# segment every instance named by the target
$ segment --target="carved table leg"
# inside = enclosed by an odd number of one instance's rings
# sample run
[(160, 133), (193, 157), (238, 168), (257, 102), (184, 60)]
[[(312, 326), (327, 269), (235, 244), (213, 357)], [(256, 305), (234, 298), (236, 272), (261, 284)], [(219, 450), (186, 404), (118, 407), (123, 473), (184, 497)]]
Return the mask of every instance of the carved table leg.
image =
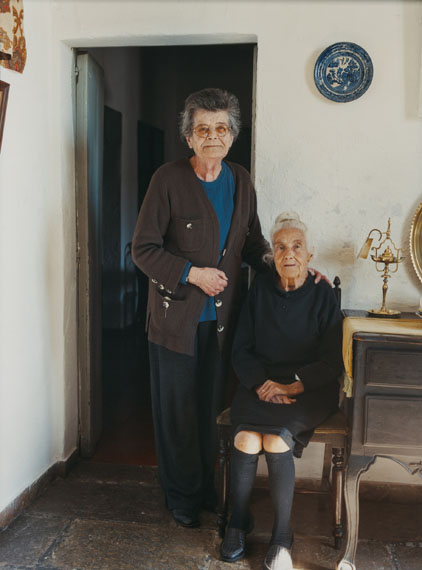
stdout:
[(368, 470), (371, 465), (375, 462), (376, 457), (354, 456), (349, 456), (348, 466), (346, 471), (345, 484), (345, 499), (348, 527), (348, 532), (346, 549), (343, 557), (336, 566), (337, 570), (357, 570), (354, 563), (358, 539), (359, 515), (359, 481), (362, 474)]
[(333, 465), (332, 476), (332, 496), (334, 519), (334, 528), (333, 533), (336, 549), (340, 549), (342, 540), (344, 536), (343, 523), (343, 498), (344, 476), (344, 448), (333, 448), (333, 452), (332, 461)]

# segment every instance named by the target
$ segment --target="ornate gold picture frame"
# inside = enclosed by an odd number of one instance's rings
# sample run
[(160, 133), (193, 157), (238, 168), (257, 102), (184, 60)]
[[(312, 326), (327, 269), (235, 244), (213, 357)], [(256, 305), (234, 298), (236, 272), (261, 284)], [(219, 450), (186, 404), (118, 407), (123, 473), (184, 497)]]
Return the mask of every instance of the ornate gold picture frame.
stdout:
[(1, 150), (2, 141), (3, 135), (4, 125), (5, 121), (7, 104), (9, 88), (10, 87), (8, 83), (0, 81), (0, 152)]
[(417, 275), (422, 283), (422, 201), (418, 207), (415, 214), (411, 225), (410, 236), (410, 240), (409, 247), (411, 255), (412, 263)]

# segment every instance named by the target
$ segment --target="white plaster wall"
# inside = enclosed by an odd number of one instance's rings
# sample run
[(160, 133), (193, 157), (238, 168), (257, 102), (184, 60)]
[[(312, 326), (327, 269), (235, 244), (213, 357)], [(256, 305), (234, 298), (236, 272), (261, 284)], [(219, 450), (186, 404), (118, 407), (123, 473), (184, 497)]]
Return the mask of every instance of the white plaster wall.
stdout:
[[(69, 137), (72, 154), (71, 118), (72, 114), (71, 93), (62, 100), (68, 111), (59, 121), (64, 133), (58, 133), (58, 81), (51, 70), (57, 69), (58, 45), (56, 53), (52, 51), (52, 13), (49, 2), (25, 3), (25, 30), (29, 54), (23, 75), (0, 68), (0, 78), (10, 84), (9, 99), (0, 162), (0, 392), (0, 511), (49, 467), (64, 456), (64, 398), (65, 390), (69, 393), (72, 409), (75, 403), (72, 342), (65, 344), (65, 331), (73, 327), (75, 318), (71, 309), (75, 293), (74, 279), (65, 256), (69, 246), (64, 247), (64, 199), (62, 189), (73, 176), (70, 157), (65, 142)], [(66, 431), (69, 440), (67, 448), (75, 446), (75, 413)], [(72, 213), (66, 219), (67, 242), (72, 243), (74, 217)], [(63, 81), (60, 90), (71, 85)], [(72, 302), (65, 306), (65, 300), (71, 296)], [(63, 154), (58, 151), (59, 139)], [(75, 200), (68, 194), (71, 205)]]
[[(258, 41), (256, 132), (256, 181), (260, 215), (267, 232), (275, 213), (285, 208), (296, 208), (316, 231), (318, 254), (314, 265), (331, 275), (338, 273), (343, 281), (344, 305), (351, 308), (378, 306), (380, 298), (380, 279), (369, 262), (355, 261), (355, 255), (370, 228), (384, 226), (391, 215), (393, 238), (405, 247), (413, 211), (422, 199), (421, 124), (417, 117), (421, 44), (421, 3), (412, 1), (380, 0), (371, 2), (337, 1), (204, 0), (190, 1), (107, 1), (25, 0), (25, 27), (29, 56), (24, 75), (1, 70), (1, 78), (12, 84), (0, 163), (0, 311), (1, 436), (0, 510), (56, 460), (66, 458), (76, 447), (77, 430), (76, 312), (73, 127), (73, 67), (72, 46), (150, 45)], [(326, 46), (343, 39), (361, 44), (372, 56), (375, 72), (372, 86), (362, 98), (349, 104), (335, 104), (319, 96), (312, 82), (312, 70), (316, 57)], [(407, 258), (397, 275), (391, 279), (389, 303), (413, 310), (422, 291)], [(382, 460), (369, 472), (374, 479), (417, 482)], [(310, 473), (316, 461), (303, 459), (300, 468)]]
[[(267, 41), (260, 41), (257, 90), (257, 145), (256, 180), (263, 224), (268, 229), (274, 212), (286, 206), (300, 212), (315, 232), (316, 257), (315, 266), (331, 275), (340, 274), (344, 293), (343, 306), (350, 308), (378, 308), (381, 303), (381, 280), (371, 262), (356, 259), (356, 255), (370, 228), (379, 227), (385, 231), (388, 217), (392, 217), (392, 237), (406, 249), (407, 258), (398, 275), (391, 278), (388, 300), (391, 305), (407, 309), (417, 308), (421, 288), (411, 267), (407, 246), (411, 218), (422, 197), (420, 158), (421, 148), (421, 123), (417, 116), (417, 99), (419, 87), (421, 3), (388, 1), (384, 2), (337, 2), (334, 10), (332, 2), (302, 2), (280, 5), (284, 17), (268, 18)], [(372, 57), (375, 77), (371, 86), (362, 99), (346, 104), (331, 102), (320, 95), (313, 84), (312, 73), (316, 58), (325, 47), (343, 39), (362, 45)], [(279, 57), (274, 61), (275, 50)]]

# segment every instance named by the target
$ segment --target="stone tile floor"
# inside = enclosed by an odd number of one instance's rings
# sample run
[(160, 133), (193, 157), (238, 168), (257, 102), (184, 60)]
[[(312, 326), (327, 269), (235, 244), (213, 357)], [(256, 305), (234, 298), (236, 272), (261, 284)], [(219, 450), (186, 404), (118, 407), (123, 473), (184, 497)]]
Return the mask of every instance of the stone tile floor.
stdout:
[[(81, 461), (66, 479), (57, 479), (40, 498), (36, 501), (0, 535), (0, 570), (7, 570), (180, 570), (249, 570), (262, 568), (271, 526), (271, 507), (267, 490), (259, 487), (254, 491), (253, 506), (256, 522), (255, 529), (248, 539), (248, 556), (234, 565), (219, 561), (219, 540), (216, 528), (216, 516), (210, 513), (203, 513), (200, 529), (184, 529), (176, 525), (164, 507), (154, 468), (112, 465)], [(360, 536), (356, 561), (358, 570), (422, 570), (422, 500), (408, 504), (367, 501), (361, 501), (361, 515)], [(296, 493), (293, 511), (293, 525), (295, 532), (293, 556), (295, 570), (333, 570), (340, 553), (332, 546), (329, 504), (317, 494)]]

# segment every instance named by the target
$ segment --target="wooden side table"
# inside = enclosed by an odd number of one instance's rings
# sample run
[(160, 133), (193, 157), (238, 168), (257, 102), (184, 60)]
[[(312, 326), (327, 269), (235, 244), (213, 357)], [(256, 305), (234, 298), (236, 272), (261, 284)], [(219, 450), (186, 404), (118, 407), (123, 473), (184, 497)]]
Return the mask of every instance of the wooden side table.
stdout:
[(389, 333), (356, 332), (353, 336), (353, 396), (349, 401), (349, 416), (352, 427), (349, 443), (349, 457), (345, 480), (345, 499), (348, 527), (347, 543), (344, 555), (337, 565), (337, 570), (357, 570), (354, 562), (358, 539), (359, 513), (359, 483), (361, 475), (375, 463), (378, 457), (388, 458), (398, 463), (410, 473), (422, 476), (422, 461), (407, 464), (399, 460), (394, 456), (422, 457), (422, 330), (420, 335), (391, 334), (391, 324), (388, 325)]

